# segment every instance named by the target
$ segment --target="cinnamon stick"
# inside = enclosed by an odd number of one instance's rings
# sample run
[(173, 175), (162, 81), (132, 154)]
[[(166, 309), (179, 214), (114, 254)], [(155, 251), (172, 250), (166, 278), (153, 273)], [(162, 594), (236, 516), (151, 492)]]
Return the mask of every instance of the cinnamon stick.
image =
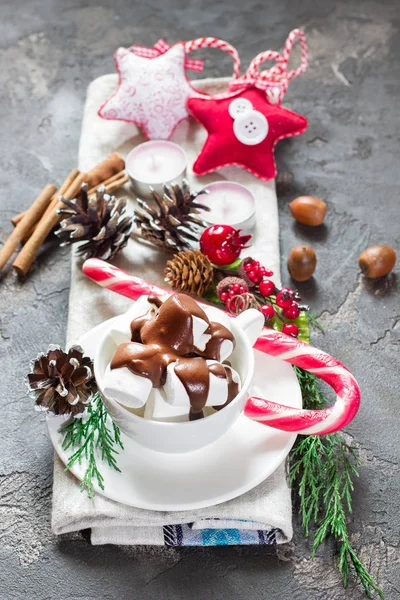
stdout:
[(21, 221), (24, 216), (26, 212), (27, 211), (22, 211), (24, 212), (19, 213), (11, 218), (11, 223), (15, 226)]
[[(77, 176), (79, 173), (79, 169), (73, 169), (68, 176), (61, 187), (57, 191), (52, 197), (51, 201), (48, 208), (46, 210), (52, 211), (57, 203), (59, 196), (64, 194), (68, 189), (72, 182)], [(32, 226), (28, 232), (24, 236), (21, 243), (25, 243), (29, 238), (37, 226), (40, 220), (40, 217)], [(16, 226), (26, 212), (25, 210), (24, 212), (14, 216), (11, 220)], [(51, 202), (53, 202), (53, 207), (51, 207)]]
[[(48, 235), (61, 219), (56, 210), (62, 207), (63, 203), (58, 200), (58, 195), (51, 203), (29, 239), (26, 242), (24, 246), (17, 256), (13, 264), (14, 269), (21, 275), (26, 275), (35, 259), (40, 247)], [(81, 173), (76, 176), (77, 171), (75, 168), (70, 174), (59, 190), (60, 194), (70, 200), (77, 196), (82, 184), (87, 180), (87, 174)], [(69, 182), (69, 187), (64, 191), (67, 186)]]
[(113, 182), (106, 186), (106, 193), (111, 194), (128, 182), (129, 178), (130, 177), (126, 174), (121, 178)]
[(56, 186), (49, 184), (45, 186), (45, 187), (28, 210), (7, 239), (0, 252), (0, 270), (4, 267), (18, 246), (23, 240), (26, 234), (30, 231), (32, 227), (40, 218), (48, 207), (52, 197), (57, 190)]
[(101, 183), (118, 173), (125, 168), (125, 162), (119, 153), (115, 152), (103, 161), (97, 165), (92, 169), (88, 171), (86, 183), (88, 184), (89, 189), (97, 186)]
[(111, 177), (101, 182), (95, 186), (94, 186), (88, 190), (88, 194), (89, 196), (96, 192), (100, 185), (104, 185), (107, 188), (110, 184), (115, 182), (116, 181), (125, 177), (125, 170), (122, 170), (117, 173)]
[[(120, 179), (124, 179), (118, 187), (120, 187), (128, 181), (129, 177), (127, 177), (124, 169), (121, 170), (114, 175), (103, 181), (101, 181), (90, 189), (89, 188), (88, 195), (94, 194), (100, 185), (104, 185), (108, 193), (110, 192), (107, 188), (110, 184)], [(22, 211), (24, 212), (19, 213), (11, 218), (11, 223), (15, 226), (20, 222), (24, 215), (25, 215), (26, 211)], [(62, 195), (63, 191), (62, 193), (61, 188), (57, 195)], [(114, 188), (113, 191), (114, 191), (119, 188)]]

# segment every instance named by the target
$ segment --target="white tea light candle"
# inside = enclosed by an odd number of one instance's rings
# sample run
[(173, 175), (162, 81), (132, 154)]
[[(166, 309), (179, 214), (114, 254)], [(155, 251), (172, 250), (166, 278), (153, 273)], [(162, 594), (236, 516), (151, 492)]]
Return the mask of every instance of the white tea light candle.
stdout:
[(201, 196), (201, 203), (209, 207), (210, 211), (205, 214), (204, 218), (212, 224), (224, 224), (239, 228), (251, 229), (255, 224), (255, 201), (251, 192), (244, 186), (235, 182), (225, 181), (219, 181), (210, 184), (204, 188), (208, 193)]
[(151, 194), (149, 190), (149, 186), (153, 187), (157, 193), (162, 194), (164, 184), (170, 184), (174, 182), (181, 184), (186, 174), (187, 160), (187, 156), (184, 150), (178, 145), (172, 142), (164, 140), (146, 141), (130, 151), (125, 162), (127, 171), (129, 175), (136, 194), (141, 198), (147, 199), (151, 198)]

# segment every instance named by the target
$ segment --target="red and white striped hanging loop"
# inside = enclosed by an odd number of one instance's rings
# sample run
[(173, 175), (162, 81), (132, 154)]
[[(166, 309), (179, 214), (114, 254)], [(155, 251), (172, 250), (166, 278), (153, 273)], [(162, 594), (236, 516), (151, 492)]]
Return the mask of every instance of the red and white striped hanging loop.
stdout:
[[(284, 46), (282, 54), (276, 51), (270, 50), (265, 51), (259, 54), (252, 60), (246, 73), (239, 78), (231, 82), (229, 86), (231, 91), (239, 91), (254, 86), (265, 91), (270, 103), (275, 104), (280, 104), (288, 88), (290, 80), (301, 75), (308, 69), (308, 45), (304, 32), (299, 29), (294, 29), (289, 34)], [(296, 69), (288, 70), (288, 64), (293, 47), (297, 40), (300, 42), (301, 54), (300, 64)], [(259, 71), (259, 67), (264, 63), (269, 61), (275, 61), (276, 64), (272, 67), (263, 71)]]
[[(188, 54), (193, 51), (204, 48), (217, 48), (231, 55), (234, 64), (233, 73), (233, 78), (236, 79), (240, 76), (240, 58), (236, 49), (226, 41), (211, 37), (203, 37), (194, 40), (183, 42), (185, 53)], [(136, 45), (132, 46), (128, 49), (138, 56), (146, 58), (155, 58), (168, 51), (171, 47), (163, 38), (156, 42), (152, 48)], [(199, 72), (203, 71), (204, 61), (200, 59), (191, 59), (186, 57), (184, 67), (188, 69)]]
[(240, 74), (240, 58), (236, 48), (227, 42), (223, 40), (217, 38), (211, 37), (205, 37), (201, 38), (198, 38), (194, 40), (188, 41), (184, 43), (186, 53), (188, 54), (193, 51), (204, 48), (216, 48), (221, 50), (225, 52), (231, 56), (233, 61), (233, 79), (235, 80), (239, 78)]
[[(168, 51), (171, 47), (164, 39), (159, 39), (152, 48), (136, 45), (132, 46), (128, 49), (138, 56), (151, 59), (159, 56), (164, 53)], [(184, 68), (199, 72), (203, 71), (204, 64), (203, 60), (199, 59), (191, 59), (185, 58)]]

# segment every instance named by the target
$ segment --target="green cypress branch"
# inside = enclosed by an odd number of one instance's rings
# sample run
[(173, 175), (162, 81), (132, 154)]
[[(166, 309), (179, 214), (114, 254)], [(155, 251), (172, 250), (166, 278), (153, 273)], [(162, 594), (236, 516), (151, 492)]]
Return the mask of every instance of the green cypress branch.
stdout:
[[(300, 514), (305, 538), (309, 537), (311, 528), (315, 528), (313, 543), (312, 557), (315, 557), (318, 548), (326, 538), (332, 536), (338, 545), (339, 557), (338, 567), (343, 577), (343, 586), (347, 588), (350, 569), (355, 572), (369, 597), (373, 597), (374, 591), (383, 600), (384, 595), (365, 566), (358, 557), (350, 541), (347, 522), (352, 510), (352, 495), (354, 488), (353, 479), (359, 476), (358, 471), (359, 460), (356, 448), (348, 444), (340, 432), (321, 436), (299, 436), (297, 441), (291, 452), (289, 461), (290, 485), (297, 488)], [(316, 376), (294, 366), (302, 391), (304, 408), (315, 410), (329, 404), (320, 389)]]
[(77, 448), (70, 457), (66, 466), (66, 470), (70, 469), (76, 462), (81, 465), (83, 458), (88, 463), (81, 484), (81, 491), (86, 490), (89, 498), (93, 498), (95, 494), (93, 482), (95, 480), (100, 489), (104, 490), (104, 479), (97, 466), (97, 457), (99, 453), (102, 461), (106, 462), (110, 467), (121, 473), (115, 457), (118, 452), (117, 447), (124, 449), (120, 436), (120, 430), (113, 421), (111, 430), (106, 422), (108, 414), (98, 392), (93, 398), (87, 410), (87, 414), (80, 418), (75, 418), (59, 431), (64, 434), (62, 449), (67, 450)]

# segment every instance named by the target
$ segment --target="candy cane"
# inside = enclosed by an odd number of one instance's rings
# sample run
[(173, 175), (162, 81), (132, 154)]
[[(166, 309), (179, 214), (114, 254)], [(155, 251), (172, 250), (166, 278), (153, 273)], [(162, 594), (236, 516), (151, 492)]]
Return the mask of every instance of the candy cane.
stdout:
[(137, 300), (141, 295), (151, 295), (165, 298), (171, 294), (170, 291), (147, 282), (142, 279), (129, 274), (118, 268), (100, 259), (93, 258), (85, 261), (82, 268), (83, 273), (89, 278), (101, 286), (133, 300)]
[(249, 399), (245, 408), (245, 415), (254, 420), (278, 429), (304, 434), (318, 435), (330, 433), (341, 429), (350, 423), (358, 411), (360, 403), (360, 390), (354, 377), (344, 365), (326, 353), (294, 338), (265, 327), (254, 347), (261, 351), (297, 366), (319, 377), (333, 388), (337, 395), (335, 404), (328, 408), (317, 410), (305, 410), (292, 408), (255, 397)]
[[(319, 377), (333, 388), (338, 396), (333, 406), (319, 410), (306, 410), (293, 408), (256, 397), (249, 398), (246, 404), (244, 413), (249, 418), (274, 428), (301, 434), (319, 435), (334, 432), (346, 426), (356, 415), (360, 402), (360, 391), (356, 380), (346, 367), (328, 354), (294, 338), (265, 327), (254, 348), (297, 366)], [(88, 259), (83, 266), (83, 272), (91, 279), (101, 286), (134, 300), (143, 295), (155, 295), (165, 299), (171, 292), (129, 274), (99, 259)]]

